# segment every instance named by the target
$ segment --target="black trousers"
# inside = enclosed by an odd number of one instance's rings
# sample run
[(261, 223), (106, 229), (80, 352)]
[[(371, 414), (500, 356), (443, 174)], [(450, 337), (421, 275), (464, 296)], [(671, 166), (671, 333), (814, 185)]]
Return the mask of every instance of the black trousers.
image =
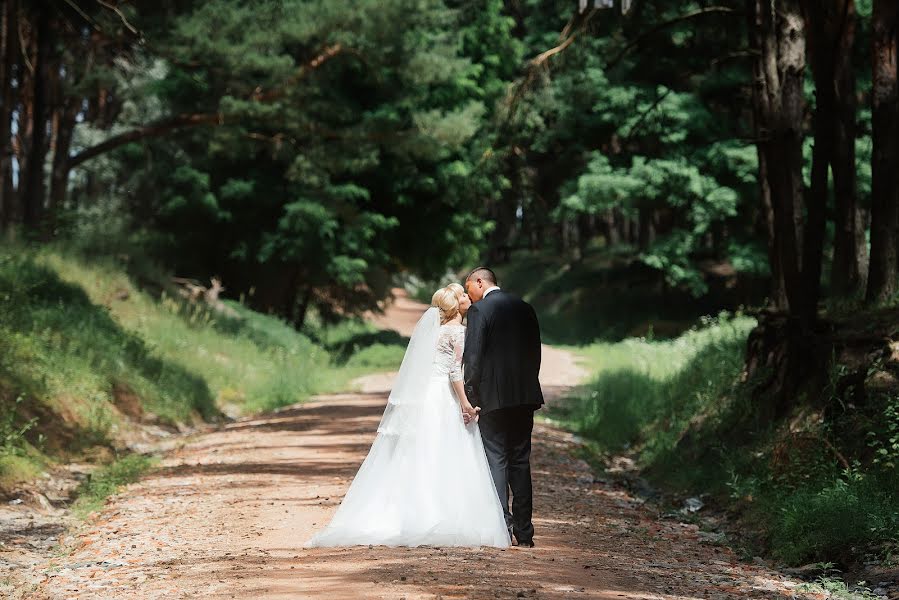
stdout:
[[(534, 530), (532, 521), (533, 503), (532, 483), (530, 466), (531, 436), (533, 425), (533, 405), (493, 410), (479, 417), (479, 426), (486, 453), (488, 463), (504, 513), (507, 527), (511, 527), (517, 541), (528, 541), (533, 538)], [(510, 509), (509, 502), (509, 488), (512, 493), (512, 504)]]

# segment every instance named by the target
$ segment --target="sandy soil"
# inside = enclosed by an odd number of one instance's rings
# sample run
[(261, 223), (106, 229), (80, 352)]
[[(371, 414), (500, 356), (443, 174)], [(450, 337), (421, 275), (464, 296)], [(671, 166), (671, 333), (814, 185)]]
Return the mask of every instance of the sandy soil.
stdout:
[[(64, 539), (54, 558), (23, 568), (23, 579), (34, 583), (19, 588), (15, 595), (27, 598), (149, 599), (154, 598), (445, 598), (595, 598), (600, 599), (793, 598), (796, 583), (763, 566), (739, 562), (733, 553), (693, 526), (674, 518), (663, 518), (612, 482), (595, 478), (589, 466), (578, 457), (579, 442), (571, 435), (542, 423), (534, 428), (534, 459), (536, 548), (486, 549), (356, 547), (343, 549), (304, 549), (301, 544), (333, 514), (371, 443), (388, 394), (390, 377), (377, 376), (360, 380), (358, 392), (323, 397), (267, 415), (241, 420), (193, 438), (165, 455), (160, 468), (111, 499), (102, 513)], [(545, 356), (542, 381), (550, 398), (556, 398), (585, 374), (570, 354), (550, 349)], [(400, 311), (397, 330), (415, 316), (418, 306)]]

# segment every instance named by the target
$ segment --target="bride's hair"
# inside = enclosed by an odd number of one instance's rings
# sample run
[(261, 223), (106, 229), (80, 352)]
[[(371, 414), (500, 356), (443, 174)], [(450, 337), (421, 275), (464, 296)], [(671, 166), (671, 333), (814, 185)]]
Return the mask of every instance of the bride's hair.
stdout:
[(465, 288), (461, 285), (454, 282), (447, 285), (445, 289), (449, 289), (455, 292), (457, 298), (461, 298), (461, 297), (465, 292)]
[(464, 290), (460, 284), (454, 283), (436, 291), (432, 297), (432, 306), (437, 307), (440, 313), (440, 318), (441, 324), (445, 324), (454, 318), (459, 314), (459, 300)]

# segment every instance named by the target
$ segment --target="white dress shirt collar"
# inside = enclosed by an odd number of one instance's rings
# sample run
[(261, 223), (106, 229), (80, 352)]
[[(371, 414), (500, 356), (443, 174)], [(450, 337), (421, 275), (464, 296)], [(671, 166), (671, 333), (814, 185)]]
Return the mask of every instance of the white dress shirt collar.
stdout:
[(490, 293), (495, 290), (499, 290), (502, 289), (497, 286), (491, 286), (491, 287), (487, 289), (484, 293), (482, 297), (485, 297)]

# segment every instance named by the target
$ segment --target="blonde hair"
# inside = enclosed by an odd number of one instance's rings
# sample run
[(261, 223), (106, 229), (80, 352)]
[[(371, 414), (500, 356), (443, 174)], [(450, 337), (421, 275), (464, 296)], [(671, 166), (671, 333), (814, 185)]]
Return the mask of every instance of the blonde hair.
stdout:
[(431, 305), (438, 308), (440, 315), (441, 324), (445, 324), (455, 318), (459, 313), (459, 301), (465, 289), (458, 283), (452, 283), (436, 291), (432, 297)]

